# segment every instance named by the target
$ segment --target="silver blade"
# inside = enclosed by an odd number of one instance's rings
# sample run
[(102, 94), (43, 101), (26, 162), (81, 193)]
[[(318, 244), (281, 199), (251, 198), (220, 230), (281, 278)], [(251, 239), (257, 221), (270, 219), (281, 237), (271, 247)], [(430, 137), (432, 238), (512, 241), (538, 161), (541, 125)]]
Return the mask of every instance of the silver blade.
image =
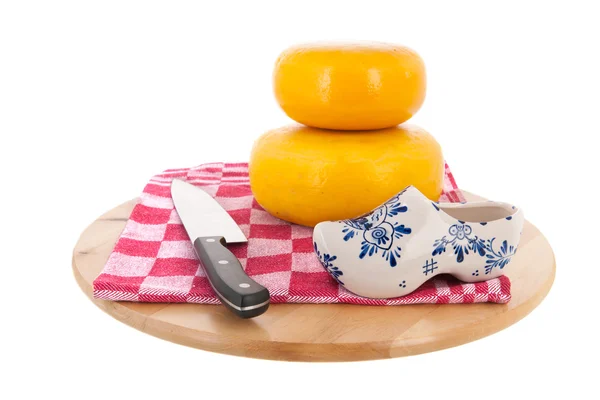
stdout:
[(198, 237), (217, 236), (223, 236), (227, 243), (233, 243), (246, 242), (247, 239), (236, 223), (222, 207), (207, 193), (201, 189), (181, 180), (173, 179), (171, 186), (171, 193), (175, 207), (192, 242)]

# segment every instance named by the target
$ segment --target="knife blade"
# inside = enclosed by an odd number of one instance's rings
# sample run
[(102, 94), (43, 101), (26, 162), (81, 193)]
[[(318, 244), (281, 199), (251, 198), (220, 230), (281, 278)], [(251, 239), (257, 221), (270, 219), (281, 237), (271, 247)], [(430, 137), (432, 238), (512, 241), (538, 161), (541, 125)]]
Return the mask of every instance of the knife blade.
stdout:
[(171, 184), (171, 191), (173, 202), (185, 229), (189, 236), (201, 265), (204, 269), (211, 286), (223, 304), (235, 314), (243, 318), (250, 318), (255, 317), (265, 312), (269, 306), (270, 296), (267, 289), (253, 280), (246, 274), (237, 258), (225, 246), (230, 243), (240, 243), (247, 242), (245, 235), (225, 210), (208, 193), (193, 185), (178, 179), (174, 179)]

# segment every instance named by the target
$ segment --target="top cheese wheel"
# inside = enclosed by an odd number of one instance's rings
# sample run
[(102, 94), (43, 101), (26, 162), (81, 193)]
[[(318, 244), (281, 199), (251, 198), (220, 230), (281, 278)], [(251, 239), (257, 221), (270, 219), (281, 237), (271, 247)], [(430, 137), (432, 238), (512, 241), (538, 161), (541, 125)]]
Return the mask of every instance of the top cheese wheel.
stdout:
[(294, 46), (284, 51), (279, 57), (276, 63), (273, 76), (275, 96), (279, 104), (288, 116), (298, 122), (312, 127), (342, 130), (365, 130), (386, 128), (400, 124), (412, 117), (419, 109), (424, 101), (426, 89), (426, 76), (424, 63), (418, 54), (411, 49), (397, 45), (371, 42), (359, 43), (313, 43)]

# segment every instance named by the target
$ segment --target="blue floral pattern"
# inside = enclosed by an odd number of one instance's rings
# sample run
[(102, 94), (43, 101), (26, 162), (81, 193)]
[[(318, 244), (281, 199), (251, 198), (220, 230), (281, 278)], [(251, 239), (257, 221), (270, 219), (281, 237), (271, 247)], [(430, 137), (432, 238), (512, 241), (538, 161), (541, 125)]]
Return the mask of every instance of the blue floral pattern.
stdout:
[(337, 256), (333, 256), (329, 254), (325, 253), (322, 254), (318, 249), (316, 242), (314, 242), (314, 249), (316, 254), (320, 261), (323, 266), (329, 273), (339, 284), (344, 285), (344, 283), (340, 280), (340, 276), (344, 273), (337, 267), (333, 265), (333, 261), (337, 260)]
[[(516, 247), (508, 244), (507, 240), (503, 241), (500, 248), (497, 252), (493, 246), (495, 238), (484, 240), (473, 234), (472, 228), (462, 221), (458, 221), (458, 223), (451, 226), (448, 231), (449, 236), (445, 236), (440, 239), (435, 240), (434, 245), (433, 256), (438, 255), (446, 251), (446, 247), (450, 244), (452, 245), (456, 256), (456, 261), (459, 263), (463, 262), (465, 255), (468, 255), (470, 250), (474, 254), (478, 254), (482, 257), (486, 256), (485, 270), (485, 274), (490, 274), (494, 268), (502, 269), (510, 262), (511, 258), (516, 252)], [(472, 276), (479, 276), (479, 269), (472, 273)]]
[(491, 273), (494, 268), (502, 269), (511, 261), (511, 257), (516, 253), (516, 248), (510, 244), (510, 247), (505, 239), (497, 253), (493, 247), (493, 243), (496, 238), (487, 241), (486, 248), (488, 252), (486, 255), (487, 258), (485, 268), (485, 274)]
[(401, 255), (401, 249), (396, 240), (412, 232), (411, 228), (405, 226), (397, 221), (393, 222), (388, 221), (387, 218), (396, 216), (400, 214), (408, 211), (408, 207), (401, 202), (399, 198), (406, 189), (382, 205), (374, 210), (357, 218), (341, 221), (345, 226), (342, 230), (344, 240), (348, 241), (362, 234), (362, 239), (359, 257), (362, 260), (366, 255), (370, 257), (376, 254), (379, 254), (388, 261), (391, 267), (395, 267)]
[(464, 261), (464, 257), (469, 254), (470, 251), (483, 257), (486, 253), (485, 244), (484, 240), (480, 239), (476, 235), (472, 235), (472, 230), (471, 226), (459, 221), (459, 223), (453, 225), (448, 229), (449, 236), (444, 236), (440, 239), (435, 240), (432, 256), (438, 255), (446, 251), (447, 245), (452, 245), (457, 262), (460, 263)]

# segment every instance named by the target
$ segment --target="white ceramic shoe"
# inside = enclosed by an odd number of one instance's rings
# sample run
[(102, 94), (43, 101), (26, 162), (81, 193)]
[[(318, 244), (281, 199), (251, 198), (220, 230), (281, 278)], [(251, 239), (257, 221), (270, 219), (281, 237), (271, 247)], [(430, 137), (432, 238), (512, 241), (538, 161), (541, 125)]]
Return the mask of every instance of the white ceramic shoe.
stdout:
[(409, 294), (429, 279), (441, 273), (449, 273), (466, 282), (484, 281), (503, 275), (517, 249), (524, 221), (523, 213), (520, 209), (509, 204), (489, 201), (466, 203), (434, 203), (413, 186), (410, 186), (371, 212), (354, 219), (319, 223), (314, 230), (313, 237), (315, 250), (323, 266), (338, 282), (357, 295), (373, 298), (391, 298)]

